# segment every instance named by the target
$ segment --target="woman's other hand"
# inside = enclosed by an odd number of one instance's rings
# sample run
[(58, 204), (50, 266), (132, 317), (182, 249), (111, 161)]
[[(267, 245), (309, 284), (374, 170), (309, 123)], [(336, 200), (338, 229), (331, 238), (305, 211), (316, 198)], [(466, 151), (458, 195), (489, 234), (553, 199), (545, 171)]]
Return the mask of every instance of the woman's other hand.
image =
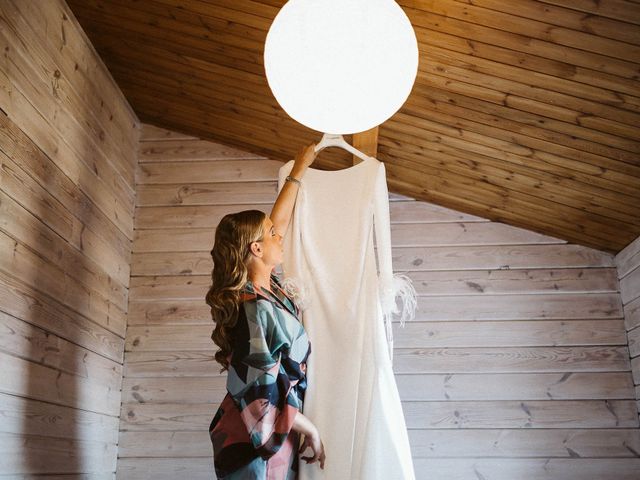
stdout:
[(304, 440), (297, 453), (301, 454), (308, 446), (312, 449), (314, 454), (310, 457), (300, 457), (309, 463), (313, 463), (318, 460), (320, 460), (320, 467), (324, 469), (325, 454), (323, 445), (317, 427), (313, 424), (309, 418), (299, 411), (296, 415), (292, 429), (304, 435)]
[(303, 453), (308, 446), (313, 450), (313, 456), (302, 456), (301, 458), (309, 464), (315, 463), (316, 461), (320, 461), (320, 468), (324, 470), (325, 455), (324, 446), (317, 428), (314, 428), (313, 432), (309, 435), (304, 435), (304, 440), (298, 452), (299, 453)]

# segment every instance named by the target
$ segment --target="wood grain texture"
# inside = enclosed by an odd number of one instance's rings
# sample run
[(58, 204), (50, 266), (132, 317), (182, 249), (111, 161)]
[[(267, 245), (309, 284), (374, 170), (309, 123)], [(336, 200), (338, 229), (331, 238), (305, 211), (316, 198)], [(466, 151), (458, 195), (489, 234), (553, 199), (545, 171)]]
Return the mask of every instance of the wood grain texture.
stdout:
[[(377, 157), (386, 163), (391, 191), (467, 214), (507, 224), (615, 254), (640, 235), (640, 141), (640, 8), (631, 0), (574, 1), (558, 0), (403, 0), (398, 2), (415, 29), (420, 55), (415, 86), (402, 108), (376, 130)], [(264, 73), (263, 52), (267, 31), (284, 2), (243, 0), (139, 0), (69, 0), (70, 7), (142, 121), (175, 131), (155, 139), (208, 138), (234, 157), (234, 150), (275, 160), (290, 160), (303, 144), (321, 139), (319, 133), (303, 127), (285, 113), (272, 95)], [(339, 169), (354, 162), (349, 152), (328, 150), (318, 155), (318, 168)], [(199, 159), (188, 157), (189, 145), (175, 154), (174, 161)], [(163, 158), (161, 153), (142, 156), (143, 161)]]
[(620, 288), (620, 294), (623, 305), (624, 318), (627, 334), (627, 339), (635, 388), (638, 411), (640, 415), (640, 236), (615, 256), (615, 261)]
[[(419, 297), (417, 316), (403, 328), (394, 322), (394, 371), (409, 431), (412, 453), (418, 478), (478, 478), (472, 467), (476, 464), (486, 479), (521, 478), (513, 472), (527, 472), (527, 478), (554, 479), (602, 478), (602, 471), (615, 472), (616, 478), (633, 478), (640, 449), (640, 432), (634, 378), (628, 341), (616, 259), (610, 253), (571, 243), (563, 239), (410, 198), (391, 196), (390, 206), (394, 269), (411, 277)], [(169, 478), (179, 472), (194, 478), (209, 478), (213, 471), (210, 442), (206, 428), (226, 391), (226, 378), (214, 360), (215, 346), (211, 341), (210, 308), (204, 301), (213, 265), (210, 254), (215, 227), (225, 214), (253, 207), (269, 213), (276, 196), (276, 176), (280, 164), (271, 158), (144, 123), (142, 135), (130, 285), (120, 425), (118, 475), (124, 478)], [(626, 266), (635, 255), (628, 252), (620, 258)]]
[(3, 52), (0, 69), (0, 372), (0, 452), (1, 478), (113, 479), (115, 475), (129, 288), (134, 217), (135, 171), (140, 122), (64, 1), (38, 1), (0, 2), (0, 45)]

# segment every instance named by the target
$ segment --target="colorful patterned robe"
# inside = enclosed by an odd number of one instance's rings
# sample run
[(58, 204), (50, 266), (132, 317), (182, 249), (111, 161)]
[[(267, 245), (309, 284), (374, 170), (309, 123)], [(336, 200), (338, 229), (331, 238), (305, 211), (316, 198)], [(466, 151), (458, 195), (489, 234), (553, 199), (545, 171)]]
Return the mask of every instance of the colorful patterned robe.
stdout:
[(302, 410), (306, 385), (306, 362), (311, 350), (311, 345), (301, 322), (299, 307), (285, 294), (277, 274), (271, 273), (271, 292), (254, 289), (250, 280), (245, 286), (237, 324), (234, 331), (235, 336), (227, 379), (227, 392), (209, 427), (213, 449), (215, 470), (218, 480), (292, 480), (297, 478), (300, 435), (291, 429), (297, 412)]

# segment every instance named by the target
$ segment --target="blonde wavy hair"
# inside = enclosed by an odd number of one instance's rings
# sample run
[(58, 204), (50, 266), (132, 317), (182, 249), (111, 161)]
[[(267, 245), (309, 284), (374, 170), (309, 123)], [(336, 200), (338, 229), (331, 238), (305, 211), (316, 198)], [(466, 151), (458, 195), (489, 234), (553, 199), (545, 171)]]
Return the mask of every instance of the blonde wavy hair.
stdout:
[(246, 210), (235, 213), (225, 215), (216, 228), (214, 245), (210, 253), (212, 257), (214, 265), (212, 272), (212, 284), (205, 297), (206, 302), (211, 308), (212, 321), (216, 324), (210, 338), (220, 349), (215, 354), (215, 360), (222, 365), (221, 373), (229, 368), (229, 356), (232, 352), (233, 336), (233, 331), (238, 319), (240, 302), (243, 288), (248, 279), (248, 273), (247, 264), (251, 254), (250, 245), (254, 242), (262, 240), (264, 234), (263, 227), (267, 214), (259, 210)]

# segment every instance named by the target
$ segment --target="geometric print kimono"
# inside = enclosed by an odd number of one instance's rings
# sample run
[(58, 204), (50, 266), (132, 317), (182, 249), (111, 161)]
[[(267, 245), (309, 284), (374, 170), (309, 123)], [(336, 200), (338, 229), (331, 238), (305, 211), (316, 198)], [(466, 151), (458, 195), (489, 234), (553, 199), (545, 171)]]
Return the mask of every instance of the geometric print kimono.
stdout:
[(255, 288), (250, 280), (243, 289), (238, 320), (233, 332), (232, 352), (227, 377), (227, 392), (210, 425), (209, 431), (213, 449), (215, 471), (218, 480), (296, 480), (299, 467), (298, 451), (300, 436), (292, 428), (297, 411), (302, 411), (306, 386), (306, 363), (311, 351), (311, 345), (300, 319), (300, 309), (286, 294), (277, 275), (271, 272), (271, 292)]

